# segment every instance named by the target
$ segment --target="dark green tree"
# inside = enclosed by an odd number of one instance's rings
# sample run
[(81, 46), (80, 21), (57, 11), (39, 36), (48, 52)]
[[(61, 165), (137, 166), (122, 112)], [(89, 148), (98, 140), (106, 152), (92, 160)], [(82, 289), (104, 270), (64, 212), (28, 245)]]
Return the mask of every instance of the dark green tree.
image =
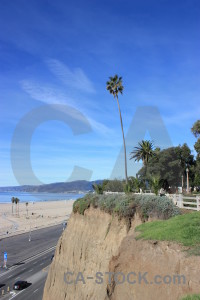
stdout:
[(102, 184), (94, 184), (93, 187), (94, 191), (98, 194), (103, 194), (103, 191)]
[(197, 158), (200, 158), (200, 120), (196, 121), (191, 129), (192, 132), (196, 138), (198, 138), (194, 146), (195, 149), (197, 153)]
[(190, 149), (186, 143), (185, 142), (182, 146), (180, 145), (174, 149), (176, 149), (177, 156), (179, 160), (182, 171), (183, 179), (184, 183), (186, 180), (186, 168), (190, 169), (189, 170), (190, 186), (193, 186), (195, 172), (194, 168), (195, 164), (194, 156), (191, 154), (191, 150)]
[(194, 147), (197, 153), (196, 160), (196, 164), (194, 172), (194, 186), (199, 187), (200, 185), (200, 120), (197, 120), (193, 125), (193, 127), (191, 129), (192, 132), (197, 139), (196, 143), (195, 141)]
[(104, 191), (119, 192), (123, 192), (124, 190), (124, 182), (120, 180), (116, 179), (112, 180), (109, 180), (105, 186), (104, 187)]
[(192, 132), (197, 139), (200, 135), (200, 120), (197, 120), (193, 125), (193, 127), (191, 129)]
[(172, 147), (167, 149), (162, 150), (156, 149), (156, 156), (154, 156), (150, 157), (148, 162), (147, 169), (144, 165), (143, 167), (139, 172), (139, 174), (140, 178), (146, 180), (151, 184), (152, 180), (152, 178), (159, 178), (159, 187), (162, 187), (166, 190), (168, 190), (169, 186), (174, 188), (180, 186), (181, 184), (182, 169), (180, 164), (180, 160), (177, 154), (176, 147)]

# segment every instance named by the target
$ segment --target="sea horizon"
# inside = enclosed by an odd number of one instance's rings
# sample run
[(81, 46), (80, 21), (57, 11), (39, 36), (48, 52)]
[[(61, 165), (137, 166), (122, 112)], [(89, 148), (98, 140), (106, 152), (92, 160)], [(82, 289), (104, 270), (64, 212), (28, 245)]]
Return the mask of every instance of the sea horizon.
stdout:
[(53, 201), (75, 200), (82, 197), (87, 193), (85, 192), (69, 192), (57, 193), (37, 192), (20, 192), (12, 191), (14, 192), (8, 191), (10, 192), (6, 191), (4, 192), (0, 192), (0, 204), (11, 203), (11, 198), (14, 197), (20, 199), (20, 203), (31, 202)]

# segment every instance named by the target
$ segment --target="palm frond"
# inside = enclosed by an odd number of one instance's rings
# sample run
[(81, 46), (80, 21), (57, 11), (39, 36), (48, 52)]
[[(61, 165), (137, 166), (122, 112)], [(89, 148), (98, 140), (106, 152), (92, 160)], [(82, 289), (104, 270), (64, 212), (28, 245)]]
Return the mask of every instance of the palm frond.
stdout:
[(106, 82), (107, 87), (106, 88), (114, 97), (115, 98), (118, 94), (119, 93), (123, 94), (124, 86), (123, 88), (122, 81), (122, 77), (118, 77), (118, 76), (116, 73), (113, 77), (111, 76), (109, 77), (109, 81)]

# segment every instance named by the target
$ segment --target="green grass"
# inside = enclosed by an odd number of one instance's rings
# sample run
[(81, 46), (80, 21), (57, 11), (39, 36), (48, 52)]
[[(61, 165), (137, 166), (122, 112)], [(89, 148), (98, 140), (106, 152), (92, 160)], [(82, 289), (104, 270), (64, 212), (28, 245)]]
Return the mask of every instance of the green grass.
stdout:
[[(193, 212), (193, 213), (176, 216), (171, 218), (167, 220), (157, 221), (143, 224), (136, 227), (136, 231), (141, 232), (137, 238), (138, 239), (169, 241), (174, 241), (180, 243), (185, 246), (193, 246), (197, 247), (190, 250), (195, 252), (196, 248), (196, 255), (199, 255), (200, 249), (200, 212)], [(194, 252), (190, 254), (195, 254)]]
[(200, 300), (200, 294), (196, 295), (189, 295), (181, 299), (182, 300)]

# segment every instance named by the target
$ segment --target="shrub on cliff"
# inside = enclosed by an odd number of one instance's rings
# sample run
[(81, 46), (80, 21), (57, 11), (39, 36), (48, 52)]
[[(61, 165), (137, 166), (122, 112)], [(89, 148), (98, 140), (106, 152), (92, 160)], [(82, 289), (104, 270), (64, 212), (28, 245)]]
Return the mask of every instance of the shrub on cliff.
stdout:
[(84, 197), (85, 198), (81, 198), (77, 200), (73, 203), (73, 211), (74, 213), (78, 212), (78, 213), (83, 215), (85, 210), (88, 208), (89, 208), (90, 204), (89, 199), (88, 199)]
[(135, 203), (139, 206), (140, 210), (142, 216), (146, 218), (151, 217), (153, 217), (161, 219), (169, 219), (169, 218), (180, 214), (180, 211), (178, 207), (176, 207), (168, 197), (163, 197), (152, 195), (137, 195), (135, 201)]
[(182, 300), (200, 300), (200, 294), (198, 295), (189, 295), (181, 299)]
[(73, 212), (76, 213), (84, 214), (84, 211), (91, 206), (95, 208), (99, 207), (102, 210), (110, 214), (115, 214), (122, 218), (132, 218), (137, 210), (142, 218), (146, 219), (150, 217), (155, 217), (161, 219), (167, 219), (173, 216), (180, 214), (180, 210), (173, 204), (171, 200), (166, 197), (162, 197), (149, 195), (133, 195), (135, 194), (119, 195), (115, 194), (107, 195), (87, 194), (85, 197), (78, 199), (74, 202), (73, 208)]

